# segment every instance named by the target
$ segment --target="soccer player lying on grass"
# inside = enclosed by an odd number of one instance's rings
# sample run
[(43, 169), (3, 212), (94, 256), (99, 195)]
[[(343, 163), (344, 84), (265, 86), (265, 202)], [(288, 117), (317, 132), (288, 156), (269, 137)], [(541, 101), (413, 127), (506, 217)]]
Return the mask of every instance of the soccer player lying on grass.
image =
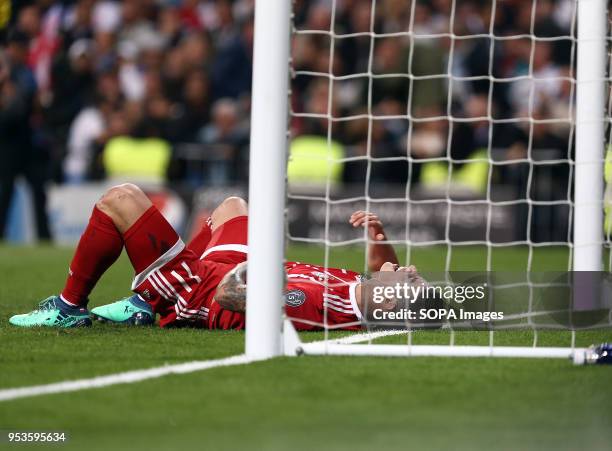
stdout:
[[(91, 325), (90, 313), (87, 309), (88, 297), (101, 276), (117, 260), (124, 246), (136, 274), (132, 286), (135, 295), (113, 303), (94, 308), (91, 313), (96, 318), (112, 322), (132, 324), (153, 324), (156, 314), (160, 315), (160, 327), (192, 326), (213, 329), (242, 329), (245, 325), (244, 304), (244, 285), (236, 283), (235, 268), (247, 259), (247, 203), (238, 197), (229, 197), (217, 207), (196, 237), (186, 246), (175, 231), (142, 191), (135, 185), (125, 184), (109, 189), (95, 206), (89, 222), (79, 242), (69, 269), (69, 275), (61, 294), (47, 298), (32, 312), (11, 317), (10, 324), (25, 327), (39, 326), (74, 327)], [(288, 261), (285, 265), (287, 274), (286, 311), (299, 330), (320, 328), (327, 308), (327, 324), (350, 329), (359, 329), (361, 317), (360, 275), (355, 272)], [(386, 243), (382, 224), (374, 214), (358, 211), (349, 220), (354, 227), (367, 227), (371, 241), (368, 264), (370, 271), (382, 270), (416, 272), (414, 268), (399, 267), (393, 247)], [(389, 299), (389, 305), (382, 308), (396, 308)], [(325, 278), (329, 287), (325, 291)]]

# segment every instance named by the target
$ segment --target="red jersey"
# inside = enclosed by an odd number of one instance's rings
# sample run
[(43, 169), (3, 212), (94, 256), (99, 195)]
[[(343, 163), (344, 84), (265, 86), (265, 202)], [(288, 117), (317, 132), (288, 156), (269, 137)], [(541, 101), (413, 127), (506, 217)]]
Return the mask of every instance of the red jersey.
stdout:
[[(343, 269), (329, 268), (296, 262), (286, 262), (285, 267), (287, 274), (287, 284), (285, 292), (285, 311), (287, 316), (293, 323), (297, 330), (322, 330), (326, 324), (328, 328), (335, 328), (347, 330), (361, 330), (361, 314), (356, 303), (355, 292), (360, 282), (360, 274)], [(205, 303), (208, 319), (206, 326), (210, 329), (243, 329), (245, 325), (245, 314), (224, 310), (213, 298), (219, 280), (228, 269), (222, 268), (210, 272), (205, 284), (208, 288), (204, 290), (207, 297)]]
[(233, 329), (244, 329), (244, 315), (224, 310), (212, 299), (222, 278), (238, 264), (246, 260), (247, 219), (245, 215), (229, 220), (216, 230), (206, 241), (207, 246), (194, 239), (188, 247), (177, 237), (176, 243), (142, 272), (136, 275), (132, 288), (137, 293), (152, 306), (154, 311), (160, 315), (160, 327), (178, 326), (190, 324), (208, 328)]
[[(285, 267), (287, 274), (287, 284), (285, 292), (285, 312), (298, 330), (319, 330), (324, 328), (356, 330), (361, 329), (361, 315), (356, 302), (355, 291), (360, 283), (360, 274), (344, 269), (328, 268), (295, 262), (286, 262)], [(179, 319), (183, 321), (196, 321), (207, 329), (245, 329), (245, 317), (243, 313), (230, 311), (222, 308), (213, 298), (221, 279), (236, 265), (203, 260), (198, 262), (190, 262), (189, 266), (194, 270), (191, 278), (197, 277), (197, 283), (191, 284), (193, 292), (188, 295), (179, 289), (175, 290), (186, 301), (183, 307), (180, 299), (167, 299), (166, 306), (158, 305), (156, 309), (162, 316), (160, 323), (163, 327)], [(189, 274), (182, 275), (175, 270), (173, 278), (177, 276), (189, 281)], [(182, 307), (178, 316), (176, 310), (177, 306)]]
[[(360, 274), (343, 269), (329, 268), (296, 262), (286, 262), (285, 267), (287, 274), (287, 284), (285, 292), (285, 311), (287, 316), (293, 323), (297, 330), (322, 330), (326, 324), (328, 328), (335, 328), (347, 330), (361, 330), (361, 315), (356, 302), (355, 293), (360, 281)], [(197, 294), (206, 296), (204, 304), (208, 316), (206, 326), (210, 329), (243, 329), (245, 325), (245, 314), (224, 310), (213, 298), (217, 285), (228, 269), (224, 267), (209, 271), (207, 275), (202, 274), (204, 289)]]
[(359, 273), (343, 269), (331, 268), (296, 262), (286, 262), (285, 267), (287, 274), (287, 284), (285, 296), (285, 311), (287, 316), (298, 330), (318, 330), (325, 327), (354, 330), (361, 330), (361, 314), (356, 302), (355, 291), (359, 287), (360, 277)]
[[(183, 324), (192, 324), (211, 329), (245, 329), (245, 314), (223, 309), (214, 299), (214, 294), (223, 277), (238, 264), (246, 260), (247, 254), (246, 238), (247, 226), (246, 215), (229, 220), (214, 232), (201, 255), (196, 241), (186, 247), (180, 239), (166, 252), (135, 278), (132, 288), (160, 314), (160, 326), (179, 326)], [(361, 317), (356, 301), (355, 293), (360, 281), (359, 273), (351, 271), (295, 262), (286, 262), (285, 267), (287, 274), (287, 284), (285, 294), (285, 312), (298, 330), (319, 330), (325, 327), (342, 329), (359, 330)]]
[(160, 315), (160, 327), (179, 326), (183, 324), (194, 324), (209, 328), (232, 329), (240, 329), (244, 327), (244, 319), (241, 315), (234, 317), (230, 311), (223, 311), (223, 315), (219, 315), (221, 308), (217, 303), (212, 302), (218, 285), (227, 272), (234, 268), (235, 264), (213, 262), (190, 257), (190, 253), (183, 251), (178, 257), (153, 272), (135, 288), (135, 291), (153, 307), (154, 311)]

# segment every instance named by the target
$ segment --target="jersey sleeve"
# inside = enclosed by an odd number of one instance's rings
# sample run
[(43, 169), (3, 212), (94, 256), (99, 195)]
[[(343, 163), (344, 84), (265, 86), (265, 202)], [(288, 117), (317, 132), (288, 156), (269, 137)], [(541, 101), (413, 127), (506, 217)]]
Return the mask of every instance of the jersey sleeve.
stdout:
[(306, 282), (292, 283), (288, 284), (285, 294), (285, 312), (297, 330), (321, 330), (326, 322), (330, 326), (337, 326), (341, 329), (350, 330), (361, 330), (361, 323), (356, 313), (350, 305), (350, 301), (342, 300), (337, 296), (325, 292), (325, 286), (312, 282)]
[(323, 326), (322, 297), (324, 287), (319, 284), (303, 281), (305, 282), (293, 283), (288, 283), (285, 293), (285, 312), (287, 316), (292, 322), (294, 326), (297, 330), (319, 330)]

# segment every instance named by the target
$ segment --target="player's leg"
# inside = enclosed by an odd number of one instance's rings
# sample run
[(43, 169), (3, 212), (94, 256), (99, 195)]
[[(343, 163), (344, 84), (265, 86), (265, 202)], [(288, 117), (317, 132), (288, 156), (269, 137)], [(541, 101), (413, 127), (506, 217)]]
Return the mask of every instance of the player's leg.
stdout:
[[(136, 185), (126, 184), (111, 189), (98, 203), (98, 208), (110, 217), (121, 235), (129, 258), (136, 273), (140, 273), (166, 253), (178, 242), (182, 244), (176, 232), (142, 191)], [(91, 314), (96, 320), (120, 323), (145, 325), (154, 324), (155, 314), (152, 306), (138, 295), (134, 294), (111, 304), (104, 305), (92, 309)]]
[(187, 246), (200, 257), (204, 254), (206, 250), (218, 244), (222, 241), (226, 244), (242, 244), (246, 245), (246, 228), (244, 228), (244, 237), (237, 237), (235, 232), (229, 237), (226, 230), (222, 230), (225, 224), (237, 218), (241, 218), (245, 225), (248, 212), (248, 207), (246, 201), (239, 197), (228, 197), (216, 208), (198, 233)]
[(239, 216), (244, 216), (248, 214), (246, 201), (241, 198), (232, 196), (227, 198), (214, 210), (209, 218), (205, 222), (195, 237), (189, 242), (188, 246), (196, 255), (201, 256), (208, 246), (212, 237), (213, 229), (213, 220), (215, 229), (227, 221)]
[(239, 197), (232, 196), (225, 199), (213, 212), (211, 216), (211, 224), (213, 232), (225, 223), (234, 218), (248, 215), (248, 206), (245, 200)]
[[(38, 309), (28, 314), (15, 316), (10, 319), (10, 323), (21, 326), (32, 326), (41, 325), (65, 327), (72, 327), (91, 324), (86, 307), (90, 293), (101, 276), (118, 258), (125, 243), (130, 258), (137, 271), (143, 269), (167, 250), (166, 243), (178, 241), (178, 236), (140, 189), (134, 185), (126, 184), (109, 189), (94, 207), (90, 220), (80, 240), (69, 268), (69, 275), (60, 296), (52, 296), (41, 303)], [(140, 237), (135, 233), (144, 224), (150, 225), (144, 237)]]
[[(212, 230), (212, 236), (205, 250), (200, 259), (205, 262), (212, 262), (222, 264), (229, 269), (247, 260), (248, 205), (243, 199), (236, 197), (229, 197), (211, 214)], [(208, 328), (219, 329), (244, 329), (244, 315), (224, 309), (218, 302), (212, 302), (208, 314), (210, 319), (208, 324)]]
[(152, 203), (140, 188), (132, 184), (123, 184), (114, 187), (108, 190), (97, 203), (95, 208), (98, 209), (108, 216), (120, 234), (124, 234), (152, 207)]
[[(95, 318), (107, 321), (134, 324), (143, 324), (140, 318), (132, 315), (133, 308), (140, 308), (137, 304), (144, 304), (160, 316), (160, 325), (200, 325), (205, 316), (204, 312), (190, 307), (191, 298), (199, 291), (195, 287), (203, 281), (198, 274), (200, 264), (195, 253), (188, 249), (175, 231), (156, 208), (151, 205), (138, 189), (136, 193), (129, 192), (108, 204), (108, 214), (112, 217), (122, 233), (126, 250), (136, 274), (131, 289), (138, 294), (113, 303), (97, 307), (91, 311)], [(135, 209), (147, 208), (138, 218), (133, 213)], [(137, 314), (147, 313), (140, 309)]]
[[(229, 197), (222, 202), (213, 212), (197, 235), (192, 240), (187, 247), (188, 251), (199, 257), (215, 243), (220, 244), (215, 247), (206, 259), (222, 263), (238, 263), (245, 260), (246, 252), (241, 248), (246, 248), (247, 222), (247, 204), (243, 199), (236, 197)], [(94, 308), (92, 313), (96, 319), (113, 322), (126, 322), (125, 317), (124, 307), (131, 308), (127, 302), (136, 300), (142, 302), (136, 295), (115, 302)], [(152, 288), (149, 287), (148, 291), (153, 292), (159, 289), (163, 290), (174, 277), (163, 280), (157, 271), (154, 276), (155, 284)], [(175, 312), (162, 311), (155, 302), (149, 300), (149, 304), (156, 305), (156, 309), (164, 319), (160, 322), (165, 324), (167, 320), (166, 316)], [(182, 320), (189, 312), (181, 311), (181, 307), (187, 310), (187, 306), (179, 304), (179, 312)], [(239, 251), (233, 250), (223, 251), (227, 245), (240, 247)], [(145, 278), (137, 274), (135, 285), (140, 285)], [(128, 239), (126, 247), (130, 255), (130, 240)], [(131, 321), (130, 324), (139, 325), (138, 321)], [(136, 227), (132, 226), (126, 235), (131, 235), (130, 231)], [(133, 261), (133, 265), (138, 268), (138, 263)], [(180, 267), (176, 269), (181, 273)], [(136, 236), (144, 236), (142, 233)], [(137, 268), (137, 273), (141, 272)], [(147, 290), (146, 286), (143, 291)]]
[(118, 323), (137, 324), (150, 324), (154, 322), (154, 313), (159, 313), (163, 320), (167, 322), (169, 317), (181, 314), (183, 319), (190, 315), (183, 312), (190, 293), (195, 292), (188, 282), (200, 280), (197, 276), (190, 280), (187, 274), (195, 274), (197, 268), (192, 264), (198, 260), (194, 253), (188, 250), (176, 232), (159, 211), (138, 188), (130, 185), (125, 192), (118, 192), (119, 196), (108, 197), (102, 206), (115, 223), (122, 234), (126, 251), (136, 274), (132, 288), (137, 294), (112, 303), (94, 308), (91, 312), (96, 319)]
[(212, 228), (212, 236), (204, 252), (200, 258), (215, 261), (222, 263), (231, 263), (238, 264), (246, 259), (247, 249), (248, 215), (248, 207), (246, 202), (242, 199), (238, 197), (229, 197), (216, 209), (211, 216)]
[(61, 295), (62, 300), (76, 306), (86, 306), (88, 302), (88, 296), (104, 272), (117, 260), (124, 246), (124, 233), (134, 224), (151, 208), (152, 204), (143, 192), (134, 185), (125, 184), (114, 187), (108, 190), (96, 204), (87, 227), (82, 235), (69, 268), (69, 275)]
[(198, 256), (202, 255), (207, 246), (210, 241), (212, 234), (212, 222), (211, 217), (208, 217), (198, 232), (190, 241), (187, 246)]

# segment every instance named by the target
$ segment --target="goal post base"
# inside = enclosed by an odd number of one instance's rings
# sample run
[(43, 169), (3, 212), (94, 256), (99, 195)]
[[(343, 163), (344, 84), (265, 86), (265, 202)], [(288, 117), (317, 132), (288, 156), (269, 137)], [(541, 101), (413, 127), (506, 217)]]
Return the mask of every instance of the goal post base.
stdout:
[(485, 357), (536, 358), (560, 358), (574, 360), (575, 354), (585, 353), (586, 349), (578, 349), (555, 347), (520, 347), (498, 346), (463, 346), (455, 345), (451, 346), (439, 345), (400, 345), (378, 344), (354, 344), (350, 345), (329, 343), (307, 343), (300, 346), (304, 355), (338, 355), (371, 356), (420, 357)]
[(297, 356), (302, 354), (303, 344), (298, 334), (290, 320), (284, 318), (281, 335), (282, 354), (286, 356)]
[(285, 319), (283, 325), (283, 352), (285, 356), (312, 355), (361, 356), (410, 357), (483, 357), (506, 358), (534, 358), (567, 359), (578, 365), (585, 364), (589, 350), (585, 348), (557, 347), (485, 346), (443, 345), (417, 345), (377, 344), (373, 343), (363, 344), (353, 344), (339, 343), (333, 340), (303, 343), (290, 321)]

